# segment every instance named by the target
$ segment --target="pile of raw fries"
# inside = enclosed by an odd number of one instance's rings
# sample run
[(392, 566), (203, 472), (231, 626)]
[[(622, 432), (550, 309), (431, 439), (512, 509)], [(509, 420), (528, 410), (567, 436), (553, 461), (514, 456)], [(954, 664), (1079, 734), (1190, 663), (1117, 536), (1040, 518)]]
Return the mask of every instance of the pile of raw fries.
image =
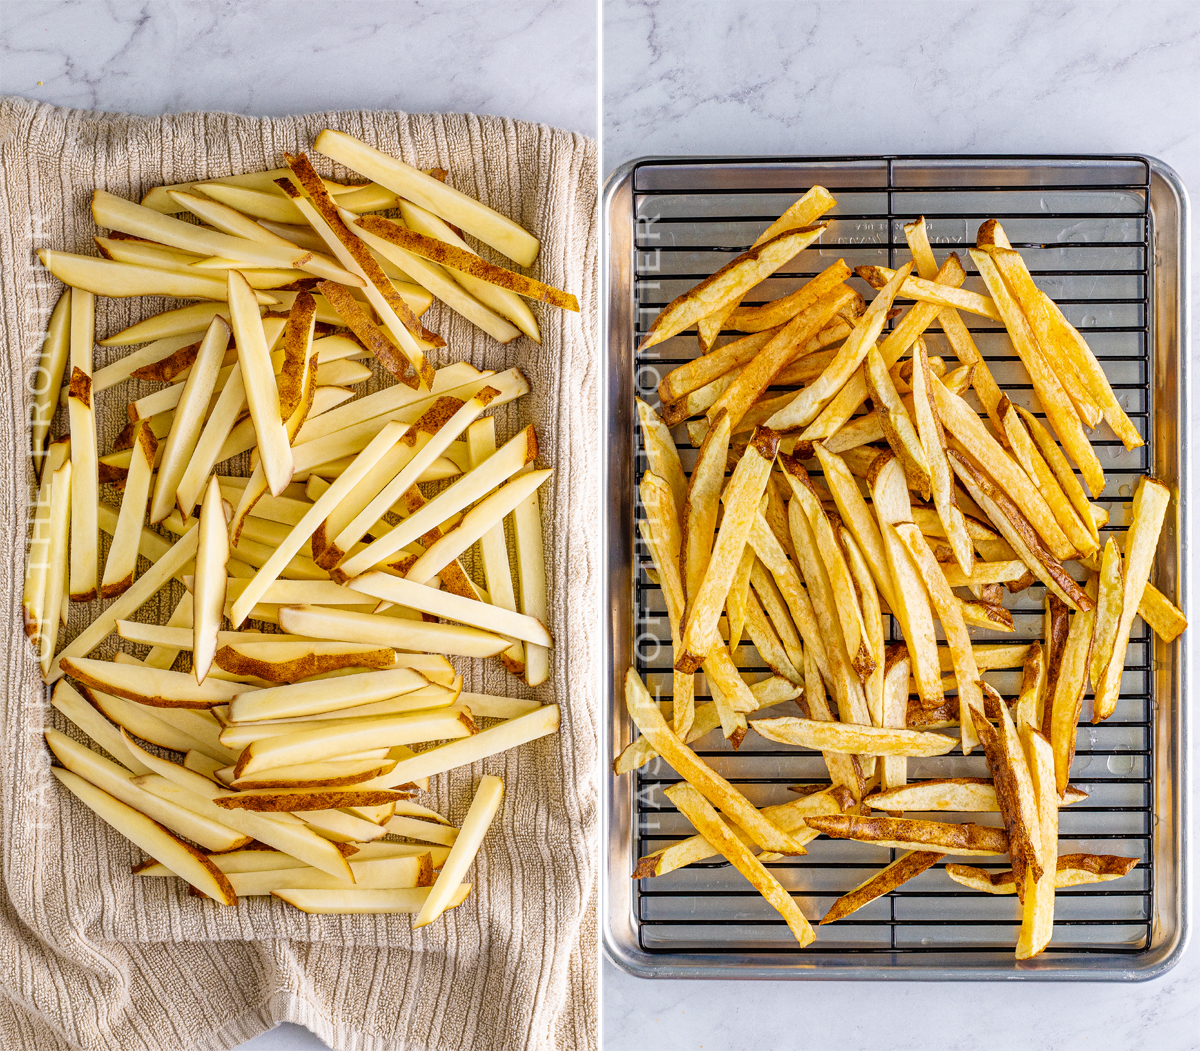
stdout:
[[(446, 171), (421, 172), (346, 134), (326, 130), (314, 149), (371, 181), (358, 186), (321, 179), (305, 155), (287, 156), (287, 168), (152, 190), (140, 205), (97, 189), (92, 204), (101, 258), (42, 250), (42, 263), (68, 286), (52, 315), (40, 367), (31, 441), (40, 479), (24, 598), (25, 622), (57, 710), (95, 744), (47, 729), (55, 776), (88, 807), (151, 856), (136, 873), (183, 878), (197, 892), (231, 906), (243, 895), (274, 895), (309, 913), (413, 912), (420, 927), (463, 900), (471, 887), (462, 881), (500, 804), (503, 786), (497, 777), (482, 777), (461, 829), (412, 799), (430, 778), (557, 731), (558, 706), (469, 693), (448, 657), (497, 658), (531, 687), (548, 679), (550, 646), (539, 490), (552, 471), (536, 468), (538, 439), (529, 425), (498, 447), (493, 409), (530, 391), (521, 371), (482, 372), (461, 361), (435, 368), (428, 355), (445, 342), (418, 320), (435, 297), (502, 343), (540, 330), (522, 296), (577, 310), (575, 297), (483, 260), (463, 238), (468, 235), (527, 267), (540, 242), (513, 221), (444, 184)], [(95, 297), (142, 295), (205, 300), (151, 317), (100, 341), (103, 347), (135, 348), (94, 371)], [(105, 456), (96, 448), (95, 397), (120, 397), (128, 379), (156, 380), (160, 388), (128, 403), (129, 425)], [(174, 579), (187, 589), (165, 626), (131, 618)], [(60, 648), (68, 602), (95, 603), (92, 623)], [(359, 399), (352, 388), (371, 376), (373, 357), (396, 382)], [(90, 657), (114, 633), (149, 653)], [(220, 469), (244, 452), (253, 466), (248, 479)], [(69, 434), (50, 435), (60, 401), (66, 404)], [(487, 584), (480, 587), (460, 560), (473, 552)], [(119, 508), (101, 500), (102, 483), (121, 488)], [(505, 521), (511, 521), (517, 578), (512, 573)], [(102, 566), (100, 531), (112, 536)]]
[[(1058, 854), (1058, 808), (1087, 797), (1068, 782), (1085, 688), (1094, 690), (1093, 723), (1113, 715), (1135, 614), (1169, 643), (1186, 627), (1183, 615), (1148, 581), (1171, 493), (1150, 476), (1136, 486), (1123, 552), (1111, 536), (1102, 544), (1104, 475), (1086, 432), (1104, 421), (1130, 450), (1143, 444), (1083, 337), (1036, 284), (996, 221), (985, 222), (969, 255), (988, 294), (963, 289), (966, 273), (956, 253), (936, 263), (922, 218), (904, 227), (913, 259), (898, 269), (858, 268), (874, 298), (866, 303), (841, 259), (792, 294), (759, 306), (742, 306), (742, 297), (820, 237), (834, 198), (817, 186), (798, 201), (746, 252), (664, 308), (641, 343), (648, 347), (696, 326), (701, 354), (662, 378), (660, 412), (639, 401), (638, 411), (649, 467), (639, 486), (644, 516), (638, 523), (664, 596), (675, 658), (671, 704), (657, 702), (633, 667), (626, 676), (626, 705), (641, 735), (616, 758), (618, 775), (660, 756), (684, 779), (665, 792), (698, 834), (641, 859), (634, 878), (652, 877), (718, 854), (728, 859), (782, 915), (802, 947), (815, 938), (809, 921), (763, 863), (802, 853), (821, 834), (904, 850), (896, 861), (836, 901), (820, 922), (839, 920), (947, 857), (1009, 856), (1011, 872), (947, 864), (947, 875), (970, 888), (1020, 897), (1023, 912), (1016, 956), (1035, 957), (1053, 937), (1055, 888), (1119, 878), (1135, 866), (1135, 858)], [(688, 746), (718, 728), (736, 749), (750, 729), (773, 741), (822, 752), (830, 783), (791, 802), (758, 810)], [(966, 312), (1003, 322), (1046, 420), (1011, 402), (996, 384), (961, 315)], [(1044, 639), (1013, 645), (972, 645), (969, 625), (1013, 631), (1002, 597), (1037, 583), (1046, 586)], [(991, 777), (907, 782), (907, 758), (945, 755), (960, 746), (964, 755), (982, 746)], [(732, 657), (745, 634), (774, 674), (746, 683)], [(1004, 699), (981, 676), (995, 668), (1023, 668), (1020, 696)], [(1000, 812), (1002, 828), (905, 816)], [(682, 426), (697, 451), (690, 476), (685, 473), (670, 428)], [(939, 327), (958, 364), (929, 354), (921, 334)], [(747, 720), (747, 716), (791, 699), (802, 714)], [(906, 644), (885, 647), (887, 614), (895, 618)], [(704, 672), (711, 703), (695, 706), (696, 671)], [(724, 331), (745, 334), (718, 344)]]

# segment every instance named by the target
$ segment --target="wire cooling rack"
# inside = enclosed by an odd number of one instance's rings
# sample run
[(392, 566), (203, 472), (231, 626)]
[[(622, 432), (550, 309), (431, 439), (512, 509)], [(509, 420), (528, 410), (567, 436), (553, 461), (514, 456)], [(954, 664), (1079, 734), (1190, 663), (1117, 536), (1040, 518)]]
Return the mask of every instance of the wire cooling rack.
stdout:
[[(640, 353), (634, 348), (662, 306), (743, 251), (797, 197), (819, 182), (838, 200), (823, 238), (753, 292), (747, 306), (786, 295), (840, 257), (849, 265), (899, 265), (910, 259), (902, 226), (924, 214), (938, 262), (955, 249), (969, 275), (965, 287), (985, 291), (967, 252), (983, 220), (997, 218), (1043, 288), (1087, 338), (1147, 445), (1129, 452), (1104, 426), (1092, 441), (1108, 478), (1102, 502), (1110, 514), (1109, 534), (1121, 538), (1137, 477), (1149, 472), (1178, 485), (1183, 467), (1178, 427), (1183, 386), (1177, 340), (1186, 322), (1170, 282), (1183, 268), (1163, 255), (1179, 216), (1160, 203), (1163, 177), (1146, 158), (899, 158), (637, 162), (609, 190), (610, 414), (615, 431), (610, 457), (609, 525), (612, 616), (613, 684), (632, 662), (659, 699), (670, 700), (673, 656), (663, 597), (646, 572), (652, 563), (636, 529), (636, 483), (648, 466), (630, 408), (634, 394), (657, 406), (656, 387), (666, 372), (697, 355), (694, 329)], [(934, 977), (952, 965), (979, 974), (1011, 973), (1020, 915), (1017, 899), (969, 891), (946, 877), (944, 862), (819, 933), (814, 944), (801, 951), (778, 914), (723, 860), (705, 862), (617, 890), (636, 859), (692, 832), (662, 792), (679, 777), (657, 759), (622, 780), (611, 801), (608, 941), (611, 954), (638, 973), (749, 976), (844, 972)], [(1022, 966), (1025, 973), (1055, 976), (1141, 976), (1164, 964), (1182, 926), (1179, 807), (1173, 800), (1177, 740), (1182, 736), (1180, 643), (1165, 646), (1137, 619), (1117, 710), (1109, 720), (1092, 728), (1087, 694), (1071, 780), (1090, 796), (1060, 813), (1060, 851), (1136, 856), (1139, 866), (1121, 880), (1058, 892), (1054, 939), (1042, 959)], [(752, 733), (736, 753), (717, 731), (693, 747), (759, 807), (795, 798), (788, 786), (828, 782), (820, 753), (779, 746)], [(820, 837), (806, 855), (768, 866), (811, 919), (897, 856), (890, 849)], [(963, 314), (1000, 387), (1015, 403), (1040, 413), (1027, 375), (999, 323)], [(1043, 586), (1007, 596), (1016, 634), (971, 628), (974, 641), (1019, 641), (1042, 637)], [(909, 779), (988, 775), (982, 753), (909, 760)], [(1156, 579), (1170, 596), (1181, 578), (1175, 530), (1165, 540)], [(771, 674), (752, 646), (743, 643), (734, 658), (751, 679)], [(615, 686), (613, 744), (618, 749), (632, 737)], [(1018, 692), (1020, 669), (984, 675), (1006, 697)], [(955, 359), (936, 325), (926, 336), (929, 352)], [(686, 470), (695, 458), (682, 426), (675, 431)], [(1008, 859), (967, 859), (986, 868), (1008, 868)], [(999, 825), (999, 815), (971, 815), (970, 820)], [(696, 701), (707, 699), (707, 686), (699, 676)], [(903, 640), (893, 622), (889, 640)]]

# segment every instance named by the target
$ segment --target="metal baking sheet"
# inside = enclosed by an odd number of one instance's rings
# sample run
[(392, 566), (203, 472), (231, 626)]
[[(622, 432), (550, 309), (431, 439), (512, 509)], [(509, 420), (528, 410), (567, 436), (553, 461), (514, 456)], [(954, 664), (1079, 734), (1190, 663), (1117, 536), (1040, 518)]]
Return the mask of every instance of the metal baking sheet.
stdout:
[[(661, 375), (698, 352), (690, 331), (637, 355), (636, 344), (660, 307), (726, 263), (813, 183), (827, 186), (839, 201), (823, 238), (752, 294), (757, 301), (788, 293), (840, 256), (852, 266), (905, 262), (904, 222), (925, 214), (936, 254), (957, 245), (971, 288), (982, 289), (966, 251), (983, 219), (997, 217), (1043, 287), (1087, 335), (1128, 412), (1149, 440), (1144, 448), (1127, 452), (1105, 427), (1094, 442), (1109, 479), (1103, 501), (1120, 536), (1136, 477), (1149, 472), (1186, 492), (1187, 377), (1187, 197), (1175, 173), (1152, 157), (663, 158), (634, 161), (611, 175), (605, 195), (608, 379), (607, 504), (604, 524), (608, 565), (605, 635), (610, 713), (605, 728), (606, 752), (614, 756), (635, 734), (624, 708), (621, 678), (632, 662), (665, 699), (670, 696), (671, 647), (661, 596), (644, 571), (650, 562), (636, 535), (636, 480), (645, 468), (633, 412), (635, 395), (656, 404)], [(609, 957), (633, 974), (650, 977), (1139, 980), (1162, 974), (1181, 953), (1187, 926), (1186, 635), (1166, 646), (1136, 620), (1117, 713), (1093, 729), (1086, 700), (1072, 778), (1091, 798), (1062, 812), (1061, 850), (1136, 855), (1140, 865), (1123, 880), (1058, 893), (1054, 940), (1042, 956), (1019, 964), (1013, 957), (1020, 910), (1015, 899), (972, 893), (949, 880), (941, 864), (838, 924), (819, 929), (815, 944), (800, 950), (780, 918), (734, 870), (719, 859), (650, 880), (630, 881), (637, 858), (691, 831), (661, 792), (678, 777), (660, 760), (609, 782), (605, 800), (608, 835), (604, 885), (604, 940)], [(827, 779), (819, 754), (778, 747), (752, 734), (737, 753), (715, 732), (693, 747), (760, 806), (787, 800), (787, 785)], [(811, 919), (896, 855), (887, 849), (821, 838), (806, 855), (770, 866)], [(1014, 401), (1035, 408), (1028, 379), (998, 325), (973, 316), (968, 322), (1000, 385)], [(1155, 580), (1186, 611), (1185, 508), (1176, 500), (1159, 549)], [(912, 777), (983, 775), (982, 755), (910, 761)], [(1041, 587), (1008, 597), (1020, 639), (1040, 636)], [(768, 674), (751, 646), (736, 654), (743, 671)], [(1004, 694), (1017, 692), (1014, 672), (986, 676)], [(973, 630), (977, 642), (1015, 637)], [(686, 469), (695, 455), (678, 429)]]

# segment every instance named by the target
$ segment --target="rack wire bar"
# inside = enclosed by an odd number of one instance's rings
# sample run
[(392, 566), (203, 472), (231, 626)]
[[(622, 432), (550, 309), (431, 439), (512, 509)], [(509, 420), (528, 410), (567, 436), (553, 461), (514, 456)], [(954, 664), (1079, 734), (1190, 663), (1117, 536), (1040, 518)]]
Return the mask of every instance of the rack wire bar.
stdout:
[[(795, 199), (819, 181), (839, 200), (824, 236), (746, 298), (747, 305), (785, 296), (831, 263), (899, 265), (910, 259), (902, 226), (924, 214), (939, 263), (955, 249), (969, 275), (964, 287), (985, 292), (967, 252), (983, 219), (998, 218), (1038, 281), (1088, 339), (1146, 445), (1128, 452), (1103, 423), (1092, 441), (1106, 472), (1107, 535), (1122, 538), (1132, 491), (1143, 473), (1182, 485), (1183, 363), (1176, 349), (1187, 315), (1161, 270), (1162, 247), (1180, 216), (1160, 206), (1162, 173), (1148, 158), (880, 158), (641, 161), (619, 174), (629, 230), (617, 250), (616, 216), (610, 210), (610, 416), (614, 429), (609, 485), (630, 485), (627, 496), (609, 495), (610, 568), (625, 572), (626, 585), (611, 589), (615, 751), (632, 739), (617, 683), (630, 662), (660, 699), (670, 700), (673, 656), (664, 604), (635, 524), (643, 514), (634, 489), (647, 464), (631, 408), (634, 394), (655, 405), (661, 376), (698, 353), (693, 329), (640, 353), (635, 348), (660, 308), (740, 252)], [(949, 880), (942, 862), (847, 919), (819, 929), (816, 942), (801, 951), (780, 917), (720, 858), (637, 883), (627, 892), (612, 893), (619, 871), (610, 865), (609, 899), (628, 907), (606, 931), (610, 953), (638, 974), (821, 975), (875, 965), (865, 976), (937, 977), (952, 963), (978, 976), (1011, 975), (1021, 908), (1015, 899), (971, 891)], [(1183, 736), (1181, 641), (1164, 646), (1138, 618), (1129, 649), (1118, 710), (1109, 721), (1092, 728), (1087, 694), (1071, 781), (1091, 795), (1061, 812), (1060, 852), (1117, 853), (1139, 859), (1129, 877), (1058, 894), (1054, 938), (1043, 957), (1016, 969), (1018, 974), (1057, 977), (1145, 977), (1171, 959), (1184, 922), (1180, 811), (1178, 738)], [(787, 786), (828, 781), (820, 753), (781, 747), (751, 733), (737, 753), (715, 732), (694, 747), (759, 807), (795, 798)], [(811, 918), (898, 855), (893, 850), (819, 837), (806, 854), (768, 866)], [(690, 834), (691, 828), (661, 793), (679, 777), (657, 759), (633, 774), (612, 801), (610, 847), (628, 862)], [(1026, 373), (999, 323), (963, 315), (1000, 386), (1013, 401), (1042, 415)], [(971, 627), (974, 642), (1039, 639), (1044, 587), (1006, 596), (1016, 634)], [(910, 760), (910, 779), (988, 775), (982, 753)], [(1171, 596), (1183, 582), (1179, 528), (1163, 541), (1156, 578)], [(754, 679), (771, 674), (750, 643), (738, 646), (734, 660)], [(1018, 692), (1020, 669), (985, 675), (1006, 697)], [(935, 324), (925, 336), (930, 354), (955, 358)], [(686, 470), (695, 455), (682, 426), (676, 432)], [(983, 868), (1008, 868), (1008, 859), (974, 859)], [(962, 819), (998, 825), (999, 815), (973, 814)], [(891, 623), (888, 641), (902, 642), (898, 623)], [(700, 675), (696, 702), (708, 697)], [(874, 291), (854, 277), (869, 301)], [(766, 713), (788, 715), (790, 703)]]

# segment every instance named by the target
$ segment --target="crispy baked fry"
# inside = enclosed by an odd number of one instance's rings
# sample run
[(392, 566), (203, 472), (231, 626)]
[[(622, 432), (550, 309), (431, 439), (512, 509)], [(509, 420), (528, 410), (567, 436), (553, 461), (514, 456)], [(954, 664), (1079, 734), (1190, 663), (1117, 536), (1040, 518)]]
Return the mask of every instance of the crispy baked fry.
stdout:
[(825, 406), (846, 383), (859, 367), (882, 330), (896, 294), (904, 277), (911, 269), (911, 263), (900, 269), (898, 277), (885, 286), (868, 307), (860, 321), (825, 371), (812, 383), (768, 419), (768, 426), (781, 431), (794, 430), (813, 422)]
[(760, 734), (773, 741), (821, 750), (854, 754), (906, 756), (933, 756), (946, 754), (955, 747), (955, 739), (943, 735), (904, 729), (891, 729), (789, 717), (758, 719), (749, 724)]
[(835, 901), (819, 923), (823, 925), (844, 918), (876, 899), (893, 891), (899, 886), (928, 869), (944, 856), (940, 852), (912, 851), (905, 854)]
[(1123, 609), (1124, 595), (1124, 566), (1115, 538), (1110, 537), (1104, 546), (1098, 581), (1098, 599), (1090, 668), (1090, 680), (1094, 691), (1098, 689), (1112, 659)]
[(1124, 557), (1125, 577), (1121, 614), (1115, 636), (1112, 653), (1095, 694), (1093, 705), (1093, 723), (1109, 717), (1115, 709), (1133, 620), (1153, 566), (1153, 561), (1171, 497), (1170, 491), (1166, 485), (1154, 478), (1142, 477), (1134, 494), (1130, 524), (1126, 535)]
[(718, 643), (717, 620), (755, 520), (759, 501), (765, 488), (778, 448), (778, 435), (766, 428), (757, 429), (745, 453), (735, 469), (724, 494), (725, 512), (702, 579), (695, 592), (688, 594), (686, 615), (676, 667), (683, 671), (694, 671)]
[[(824, 187), (814, 186), (791, 206), (756, 239), (752, 247), (756, 248), (782, 234), (814, 223), (837, 202)], [(726, 318), (736, 310), (743, 295), (739, 295), (705, 317), (701, 318), (697, 324), (699, 343), (702, 354), (709, 352), (725, 324)]]
[(752, 287), (771, 275), (819, 237), (828, 224), (821, 223), (784, 232), (742, 254), (665, 307), (654, 321), (639, 346), (639, 350), (643, 350), (681, 332), (707, 315), (741, 298)]
[(811, 943), (816, 937), (810, 925), (791, 896), (719, 817), (716, 811), (697, 789), (687, 784), (679, 784), (665, 790), (665, 794), (699, 831), (763, 896), (783, 917), (802, 948)]
[[(1126, 875), (1137, 865), (1137, 859), (1110, 855), (1072, 854), (1058, 856), (1053, 887), (1064, 888), (1116, 880)], [(960, 884), (989, 894), (1015, 894), (1016, 889), (1012, 870), (987, 870), (965, 865), (946, 865), (946, 874)]]
[[(1025, 744), (1037, 803), (1042, 852), (1042, 871), (1031, 894), (1026, 893), (1023, 905), (1023, 920), (1016, 951), (1017, 959), (1029, 958), (1040, 952), (1053, 936), (1054, 892), (1057, 882), (1058, 858), (1058, 809), (1060, 792), (1055, 783), (1055, 760), (1051, 746), (1039, 732), (1030, 729), (1026, 733)], [(1030, 876), (1034, 873), (1031, 865)]]
[(1008, 835), (1004, 830), (970, 823), (954, 824), (922, 820), (844, 815), (815, 815), (805, 820), (809, 826), (835, 838), (849, 839), (902, 849), (918, 849), (950, 854), (984, 856), (1008, 853)]
[(789, 835), (763, 816), (729, 783), (705, 764), (670, 731), (657, 704), (653, 700), (635, 669), (630, 668), (625, 679), (626, 703), (633, 721), (663, 759), (731, 820), (740, 827), (763, 849), (786, 855), (805, 854), (804, 848)]

